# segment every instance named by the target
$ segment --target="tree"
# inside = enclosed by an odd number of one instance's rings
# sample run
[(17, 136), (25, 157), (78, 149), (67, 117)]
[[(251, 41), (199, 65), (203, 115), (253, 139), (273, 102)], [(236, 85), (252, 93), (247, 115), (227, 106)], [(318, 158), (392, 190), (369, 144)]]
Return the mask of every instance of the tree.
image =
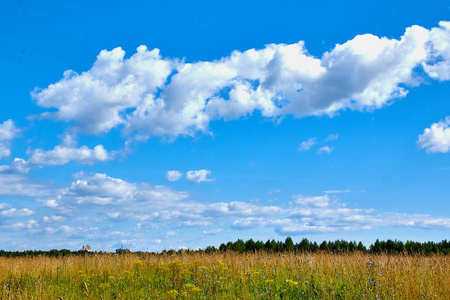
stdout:
[(290, 252), (295, 250), (295, 246), (291, 237), (287, 237), (284, 244), (284, 249), (285, 251), (289, 251)]

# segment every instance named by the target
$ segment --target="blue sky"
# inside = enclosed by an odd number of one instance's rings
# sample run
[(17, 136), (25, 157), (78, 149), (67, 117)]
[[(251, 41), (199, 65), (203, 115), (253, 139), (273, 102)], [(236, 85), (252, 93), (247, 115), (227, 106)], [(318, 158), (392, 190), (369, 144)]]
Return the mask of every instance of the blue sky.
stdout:
[(450, 9), (447, 1), (378, 1), (374, 4), (351, 1), (169, 1), (126, 1), (4, 1), (0, 3), (0, 104), (0, 248), (9, 250), (67, 248), (75, 250), (88, 243), (95, 249), (112, 250), (122, 245), (133, 250), (152, 250), (204, 247), (238, 239), (308, 239), (316, 241), (342, 239), (362, 241), (368, 245), (378, 238), (423, 241), (448, 239), (450, 228), (450, 101)]

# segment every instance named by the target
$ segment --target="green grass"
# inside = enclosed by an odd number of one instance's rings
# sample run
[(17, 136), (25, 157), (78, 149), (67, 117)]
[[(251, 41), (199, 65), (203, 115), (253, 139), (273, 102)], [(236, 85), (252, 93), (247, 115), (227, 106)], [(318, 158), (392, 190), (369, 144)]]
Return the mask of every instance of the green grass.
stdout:
[(231, 299), (404, 299), (448, 299), (450, 292), (450, 256), (438, 255), (434, 256), (378, 255), (371, 256), (361, 253), (339, 254), (316, 253), (312, 254), (268, 254), (264, 253), (246, 254), (227, 252), (212, 254), (150, 255), (138, 254), (114, 255), (108, 254), (54, 258), (44, 257), (0, 258), (1, 299)]

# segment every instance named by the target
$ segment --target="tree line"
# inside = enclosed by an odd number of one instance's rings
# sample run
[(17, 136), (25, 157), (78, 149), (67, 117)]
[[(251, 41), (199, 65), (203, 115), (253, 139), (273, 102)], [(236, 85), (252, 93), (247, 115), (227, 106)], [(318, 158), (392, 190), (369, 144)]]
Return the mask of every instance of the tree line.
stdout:
[[(223, 243), (217, 248), (214, 246), (209, 246), (204, 249), (192, 250), (163, 250), (160, 254), (191, 253), (201, 252), (204, 253), (210, 253), (232, 251), (243, 253), (248, 252), (265, 252), (269, 253), (292, 252), (315, 252), (320, 251), (334, 253), (357, 252), (357, 251), (378, 254), (384, 253), (391, 254), (407, 254), (411, 255), (418, 254), (422, 254), (426, 255), (433, 254), (450, 254), (450, 241), (444, 240), (440, 242), (420, 242), (408, 241), (404, 242), (396, 240), (391, 240), (381, 241), (378, 239), (368, 247), (364, 246), (361, 242), (341, 240), (331, 241), (324, 241), (319, 244), (304, 238), (299, 243), (294, 243), (291, 237), (287, 237), (284, 241), (267, 240), (266, 242), (250, 239), (246, 241), (239, 239), (234, 242)], [(91, 255), (96, 253), (82, 250), (74, 251), (67, 249), (53, 249), (49, 251), (36, 250), (18, 251), (10, 251), (0, 250), (0, 257), (44, 256), (55, 257), (62, 257), (72, 255)]]
[(343, 240), (329, 241), (324, 241), (319, 244), (304, 238), (298, 243), (294, 243), (291, 237), (287, 237), (284, 242), (272, 240), (262, 241), (255, 241), (252, 239), (245, 241), (239, 239), (235, 242), (222, 243), (218, 249), (213, 246), (209, 246), (205, 248), (204, 252), (228, 251), (249, 252), (262, 251), (274, 253), (275, 252), (307, 252), (326, 251), (335, 253), (352, 252), (357, 251), (375, 253), (391, 253), (425, 254), (440, 253), (446, 254), (450, 253), (450, 241), (444, 240), (438, 243), (432, 242), (418, 242), (410, 241), (404, 242), (396, 240), (391, 240), (381, 241), (378, 239), (372, 244), (368, 248), (360, 242)]

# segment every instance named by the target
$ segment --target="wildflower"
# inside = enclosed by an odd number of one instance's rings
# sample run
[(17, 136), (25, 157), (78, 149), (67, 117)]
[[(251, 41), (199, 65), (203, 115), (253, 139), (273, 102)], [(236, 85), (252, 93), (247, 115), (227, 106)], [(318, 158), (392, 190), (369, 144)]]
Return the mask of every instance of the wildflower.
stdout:
[(133, 263), (134, 266), (140, 266), (144, 263), (140, 260), (135, 260)]
[(291, 286), (297, 286), (298, 284), (298, 282), (290, 280), (291, 279), (286, 279), (286, 283), (287, 283)]

